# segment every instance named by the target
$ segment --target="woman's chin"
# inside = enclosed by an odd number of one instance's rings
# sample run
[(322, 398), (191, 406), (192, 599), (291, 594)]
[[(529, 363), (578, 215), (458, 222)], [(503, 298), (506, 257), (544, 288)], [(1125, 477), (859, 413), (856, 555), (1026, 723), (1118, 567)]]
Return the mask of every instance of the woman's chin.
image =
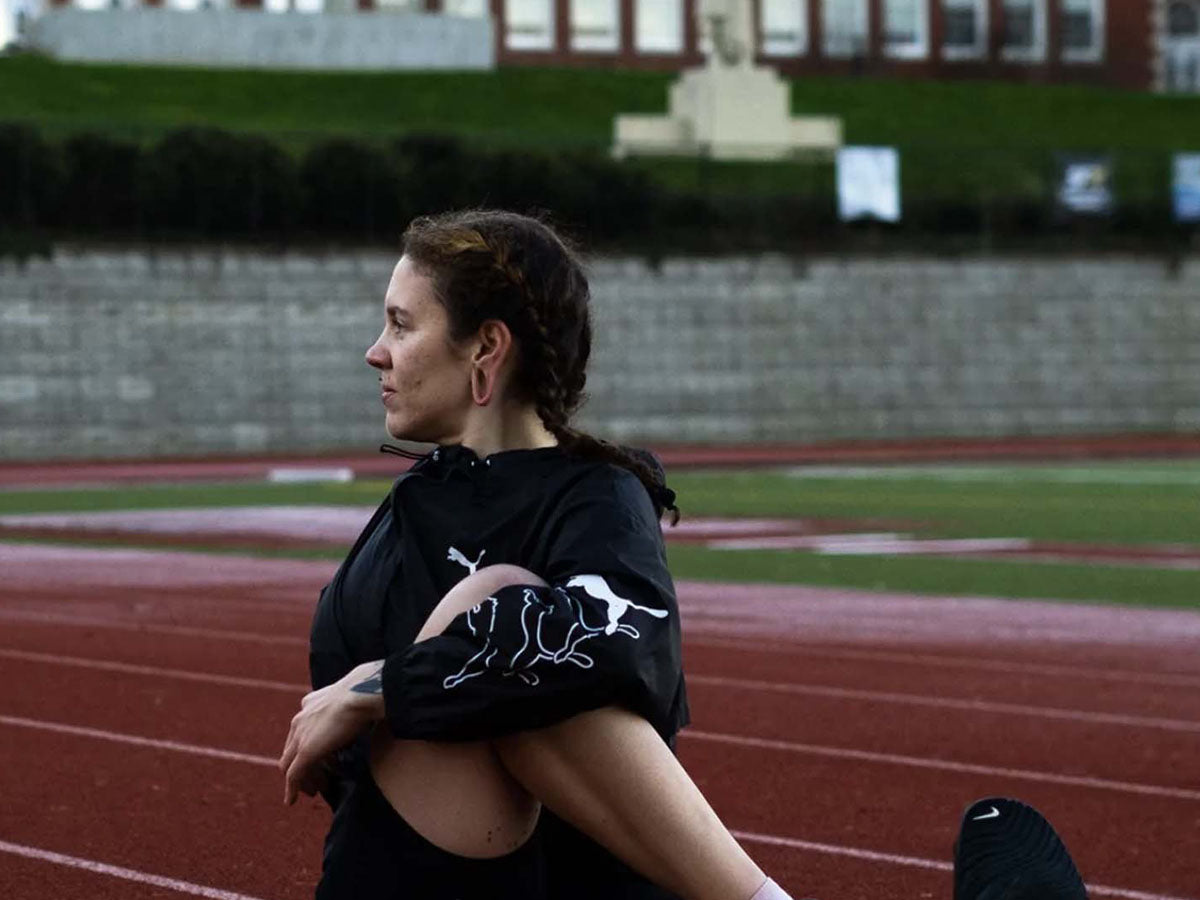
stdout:
[(404, 442), (434, 444), (439, 443), (437, 437), (429, 434), (428, 429), (424, 429), (413, 423), (400, 420), (389, 415), (385, 423), (385, 429), (392, 439)]

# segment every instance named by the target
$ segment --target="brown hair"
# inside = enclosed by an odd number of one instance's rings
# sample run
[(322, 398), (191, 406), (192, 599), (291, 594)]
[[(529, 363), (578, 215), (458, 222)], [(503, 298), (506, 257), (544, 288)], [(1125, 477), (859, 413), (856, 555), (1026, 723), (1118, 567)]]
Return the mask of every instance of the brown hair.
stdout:
[(403, 233), (402, 250), (433, 281), (437, 298), (446, 310), (452, 339), (459, 342), (473, 335), (486, 319), (497, 319), (508, 325), (519, 349), (513, 387), (536, 408), (537, 414), (565, 452), (578, 457), (612, 462), (634, 473), (647, 489), (659, 515), (669, 508), (676, 523), (680, 514), (656, 461), (647, 452), (630, 450), (573, 429), (569, 420), (585, 399), (586, 368), (591, 348), (590, 289), (577, 253), (548, 224), (533, 218), (506, 211), (473, 210), (416, 218)]

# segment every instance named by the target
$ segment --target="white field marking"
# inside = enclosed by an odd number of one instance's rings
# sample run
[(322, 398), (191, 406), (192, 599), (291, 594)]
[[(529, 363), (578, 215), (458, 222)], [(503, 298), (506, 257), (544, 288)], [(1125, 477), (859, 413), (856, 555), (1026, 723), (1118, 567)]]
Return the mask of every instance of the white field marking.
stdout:
[(347, 483), (354, 481), (354, 472), (350, 467), (328, 468), (297, 467), (280, 467), (268, 469), (267, 478), (268, 482), (283, 483), (332, 482)]
[(216, 629), (133, 622), (124, 622), (106, 618), (7, 610), (0, 610), (0, 620), (20, 621), (41, 624), (58, 624), (70, 626), (102, 628), (140, 632), (258, 643), (309, 647), (309, 641), (303, 638)]
[(895, 541), (864, 542), (836, 544), (822, 547), (819, 552), (829, 555), (861, 555), (878, 554), (897, 555), (989, 553), (1030, 549), (1031, 541), (1021, 538), (965, 539), (902, 539)]
[(156, 739), (86, 727), (4, 715), (0, 715), (0, 724), (46, 731), (74, 736), (91, 738), (194, 755), (266, 766), (277, 768), (279, 759), (168, 740)]
[(844, 759), (953, 772), (1019, 779), (1046, 783), (1184, 800), (1200, 801), (1200, 791), (1096, 778), (964, 763), (946, 760), (813, 745), (786, 741), (690, 730), (686, 729), (680, 733), (682, 737), (703, 741), (838, 759)]
[(932, 464), (927, 466), (802, 466), (785, 469), (783, 474), (793, 478), (819, 478), (876, 480), (909, 479), (956, 482), (988, 482), (1063, 483), (1185, 486), (1200, 485), (1200, 470), (1190, 468), (1173, 471), (1161, 468), (1137, 471), (1099, 466), (1050, 468), (1029, 466), (980, 467)]
[(0, 840), (0, 852), (87, 871), (214, 900), (259, 900), (248, 895), (206, 886), (164, 876), (139, 871), (109, 864)]
[(760, 535), (743, 537), (710, 539), (704, 543), (707, 548), (735, 550), (742, 549), (819, 549), (825, 546), (853, 545), (859, 543), (874, 543), (905, 540), (905, 536), (896, 532), (833, 533), (831, 534), (806, 534)]
[[(953, 872), (952, 862), (881, 852), (858, 848), (737, 830), (732, 830), (732, 835), (740, 841), (775, 846), (828, 855), (832, 855), (888, 864), (946, 872)], [(1086, 887), (1091, 896), (1105, 896), (1130, 900), (1197, 900), (1192, 898), (1146, 892), (1089, 883)]]
[(975, 700), (961, 700), (943, 697), (832, 687), (817, 685), (772, 682), (693, 674), (686, 677), (688, 682), (730, 688), (858, 700), (980, 712), (1020, 715), (1042, 718), (1165, 730), (1189, 733), (1200, 733), (1200, 722), (1156, 717), (1147, 717)]
[(1191, 688), (1200, 688), (1200, 676), (1170, 673), (1150, 673), (1128, 670), (1065, 666), (1031, 662), (1015, 663), (972, 657), (941, 656), (930, 654), (909, 654), (898, 652), (819, 647), (802, 643), (766, 642), (747, 639), (704, 637), (690, 638), (684, 635), (685, 646), (690, 645), (751, 651), (757, 654), (765, 650), (789, 655), (858, 661), (883, 662), (951, 668), (964, 668), (1024, 675), (1041, 675)]
[(311, 687), (303, 684), (190, 671), (124, 663), (106, 660), (39, 653), (12, 649), (0, 648), (0, 659), (11, 659), (37, 663), (69, 666), (128, 674), (143, 675), (238, 687), (255, 688), (286, 692), (290, 694), (307, 693)]
[(857, 534), (812, 536), (771, 536), (707, 541), (705, 546), (711, 549), (736, 550), (775, 549), (808, 549), (825, 555), (869, 555), (993, 553), (1003, 551), (1024, 551), (1030, 549), (1032, 542), (1022, 538), (940, 539), (919, 539), (899, 534)]

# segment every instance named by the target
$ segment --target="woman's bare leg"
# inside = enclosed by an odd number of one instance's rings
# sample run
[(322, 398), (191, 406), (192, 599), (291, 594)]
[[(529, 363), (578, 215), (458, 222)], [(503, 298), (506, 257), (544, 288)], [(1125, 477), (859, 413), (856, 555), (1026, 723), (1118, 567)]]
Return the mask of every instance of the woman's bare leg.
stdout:
[(767, 878), (726, 829), (685, 770), (649, 723), (634, 713), (611, 707), (585, 713), (550, 727), (506, 737), (493, 743), (509, 771), (551, 810), (574, 825), (652, 881), (687, 900), (749, 900)]
[[(520, 847), (533, 833), (541, 806), (505, 769), (491, 745), (485, 742), (437, 742), (396, 740), (382, 724), (372, 735), (371, 772), (381, 792), (411, 827), (432, 843), (457, 855), (479, 858), (499, 857)], [(417, 642), (441, 633), (456, 616), (473, 607), (502, 586), (529, 582), (529, 572), (509, 566), (493, 566), (463, 580), (443, 598), (417, 636)]]
[[(448, 744), (380, 738), (380, 750), (374, 754), (373, 770), (384, 794), (415, 829), (441, 847), (461, 853), (464, 846), (478, 848), (481, 835), (473, 791), (506, 796), (515, 789), (531, 805), (513, 804), (514, 811), (532, 810), (532, 818), (514, 817), (533, 828), (538, 808), (536, 798), (655, 883), (688, 900), (749, 900), (767, 878), (727, 831), (677, 759), (647, 721), (632, 713), (611, 707), (581, 714), (551, 727), (529, 731), (484, 744)], [(546, 585), (536, 574), (514, 566), (500, 565), (482, 568), (458, 583), (435, 609), (419, 635), (418, 641), (442, 632), (452, 620), (504, 586), (514, 584)], [(445, 755), (456, 748), (464, 749), (464, 760)], [(469, 783), (456, 780), (464, 771), (475, 780)], [(425, 788), (424, 779), (439, 786)], [(497, 808), (491, 800), (484, 807)]]

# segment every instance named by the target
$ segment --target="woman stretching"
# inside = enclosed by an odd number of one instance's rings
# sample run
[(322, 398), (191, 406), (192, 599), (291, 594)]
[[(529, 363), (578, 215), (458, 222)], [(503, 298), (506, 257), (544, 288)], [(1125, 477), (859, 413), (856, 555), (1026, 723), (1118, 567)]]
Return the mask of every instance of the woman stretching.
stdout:
[(588, 282), (576, 258), (552, 230), (536, 220), (504, 212), (468, 212), (415, 220), (409, 227), (385, 299), (385, 328), (365, 357), (378, 373), (388, 432), (397, 439), (438, 445), (396, 481), (320, 598), (312, 626), (310, 664), (313, 686), (292, 723), (279, 764), (286, 774), (285, 801), (321, 791), (334, 810), (317, 897), (416, 900), (685, 898), (689, 900), (775, 900), (789, 896), (763, 874), (723, 826), (671, 752), (675, 734), (688, 720), (674, 587), (667, 569), (659, 519), (675, 502), (653, 457), (597, 441), (570, 428), (570, 417), (582, 400), (591, 341)]

